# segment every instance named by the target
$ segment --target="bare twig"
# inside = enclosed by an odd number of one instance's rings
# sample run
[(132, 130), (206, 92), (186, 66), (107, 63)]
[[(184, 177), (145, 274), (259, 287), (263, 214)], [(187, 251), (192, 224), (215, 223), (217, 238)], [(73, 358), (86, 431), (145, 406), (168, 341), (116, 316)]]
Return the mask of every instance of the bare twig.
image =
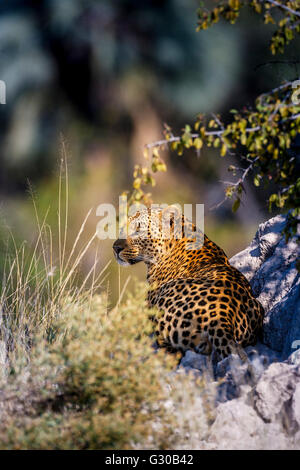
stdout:
[(290, 29), (292, 29), (292, 30), (297, 28), (300, 24), (300, 21), (299, 21), (295, 23), (291, 26), (290, 25)]
[[(292, 86), (295, 81), (300, 80), (300, 77), (298, 77), (291, 81), (286, 82), (283, 84), (269, 91), (264, 93), (259, 96), (260, 102), (263, 97), (271, 95), (278, 92), (279, 91), (284, 90), (284, 89)], [(260, 64), (263, 65), (267, 65), (265, 64)]]
[(287, 118), (283, 119), (282, 120), (281, 122), (289, 121), (290, 120), (294, 120), (300, 117), (300, 113), (298, 113), (296, 114), (291, 116)]
[[(221, 182), (224, 184), (229, 185), (235, 188), (236, 188), (240, 185), (244, 185), (243, 184), (250, 170), (252, 170), (253, 167), (255, 163), (259, 158), (260, 157), (256, 157), (250, 164), (247, 168), (243, 169), (243, 172), (241, 176), (236, 182), (220, 181)], [(211, 207), (210, 207), (209, 211), (214, 210), (218, 208), (222, 205), (224, 204), (224, 203), (228, 198), (229, 197), (225, 197), (224, 199), (217, 204)]]

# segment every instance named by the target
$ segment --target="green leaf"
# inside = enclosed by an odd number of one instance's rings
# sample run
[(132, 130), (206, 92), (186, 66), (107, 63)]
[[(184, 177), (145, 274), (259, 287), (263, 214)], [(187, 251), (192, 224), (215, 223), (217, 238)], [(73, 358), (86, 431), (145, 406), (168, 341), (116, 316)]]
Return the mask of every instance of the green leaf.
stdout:
[(225, 156), (227, 151), (227, 147), (225, 143), (222, 144), (224, 145), (222, 145), (220, 153), (221, 157), (224, 157)]
[(260, 187), (260, 175), (255, 175), (254, 180), (254, 185), (258, 187), (259, 185)]
[(232, 211), (235, 213), (238, 209), (240, 205), (241, 200), (239, 199), (241, 198), (237, 198), (234, 202), (232, 206)]
[(199, 137), (195, 139), (193, 143), (195, 148), (198, 150), (200, 150), (202, 148), (203, 144), (202, 138), (201, 140)]

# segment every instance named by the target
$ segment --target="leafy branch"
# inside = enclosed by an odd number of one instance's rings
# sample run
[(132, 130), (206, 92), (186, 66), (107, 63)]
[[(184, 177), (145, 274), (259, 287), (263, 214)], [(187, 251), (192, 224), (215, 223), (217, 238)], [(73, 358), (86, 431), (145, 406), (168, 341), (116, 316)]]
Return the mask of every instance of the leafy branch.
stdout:
[[(273, 5), (283, 9), (287, 11), (292, 15), (294, 15), (300, 17), (300, 13), (297, 11), (293, 9), (288, 6), (281, 3), (275, 0), (268, 0), (268, 4), (269, 3)], [(295, 2), (295, 4), (298, 3), (300, 2)], [(299, 6), (299, 4), (295, 6)], [(261, 0), (261, 4), (262, 2), (262, 0)], [(292, 3), (291, 1), (290, 3)]]
[[(296, 161), (298, 157), (295, 142), (300, 130), (300, 89), (295, 89), (295, 85), (299, 85), (300, 77), (292, 81), (288, 81), (257, 97), (253, 106), (230, 111), (230, 117), (224, 120), (218, 115), (213, 114), (209, 117), (199, 113), (193, 125), (187, 124), (179, 135), (174, 134), (170, 126), (165, 125), (164, 139), (146, 145), (144, 152), (146, 161), (145, 165), (135, 165), (133, 188), (130, 201), (147, 203), (151, 202), (151, 194), (143, 191), (147, 185), (155, 186), (154, 173), (167, 170), (163, 157), (163, 150), (170, 149), (179, 155), (183, 155), (185, 149), (193, 148), (199, 156), (204, 147), (212, 147), (219, 151), (221, 157), (235, 153), (248, 162), (246, 168), (237, 168), (232, 165), (227, 169), (235, 176), (237, 171), (242, 171), (241, 175), (236, 182), (225, 182), (225, 198), (217, 206), (229, 199), (233, 200), (232, 211), (238, 210), (244, 188), (244, 181), (252, 174), (254, 185), (267, 187), (271, 182), (276, 189), (268, 198), (268, 206), (270, 211), (275, 207), (288, 214), (285, 232), (287, 238), (296, 233), (300, 212), (300, 179), (297, 175)], [(228, 0), (219, 3), (211, 12), (202, 7), (198, 12), (198, 30), (207, 29), (222, 18), (233, 23), (238, 19), (242, 6), (248, 5), (258, 13), (264, 15), (265, 24), (272, 23), (278, 25), (270, 44), (272, 53), (282, 52), (284, 48), (300, 31), (300, 0), (290, 0), (284, 3), (278, 1), (244, 0)]]
[(240, 15), (241, 9), (246, 6), (251, 7), (254, 12), (263, 16), (264, 24), (272, 24), (276, 26), (276, 29), (272, 36), (270, 46), (272, 54), (279, 52), (283, 52), (286, 45), (300, 33), (300, 24), (299, 20), (300, 14), (300, 5), (299, 0), (289, 0), (284, 2), (275, 0), (227, 0), (218, 2), (217, 6), (210, 11), (203, 7), (198, 9), (198, 31), (207, 29), (217, 22), (222, 18), (234, 25)]
[(147, 204), (151, 199), (151, 194), (144, 194), (143, 187), (148, 184), (155, 185), (154, 173), (168, 170), (161, 154), (167, 148), (177, 152), (178, 156), (183, 155), (184, 149), (193, 148), (199, 154), (204, 146), (219, 149), (220, 156), (224, 157), (229, 153), (236, 152), (240, 155), (245, 155), (248, 164), (246, 168), (238, 169), (231, 165), (228, 169), (234, 173), (239, 170), (243, 171), (241, 177), (235, 182), (225, 182), (225, 198), (217, 207), (221, 205), (225, 200), (232, 199), (233, 203), (232, 208), (234, 212), (238, 209), (244, 189), (243, 183), (252, 170), (254, 175), (253, 182), (255, 186), (267, 185), (272, 181), (276, 186), (277, 192), (271, 194), (268, 200), (269, 209), (276, 207), (282, 210), (291, 210), (290, 224), (287, 230), (289, 234), (296, 232), (296, 219), (299, 214), (299, 207), (300, 179), (296, 177), (295, 166), (297, 156), (293, 150), (292, 144), (300, 129), (300, 106), (293, 103), (292, 96), (294, 91), (293, 82), (287, 82), (258, 97), (254, 109), (231, 110), (231, 118), (227, 124), (222, 121), (220, 116), (214, 115), (209, 119), (201, 113), (192, 127), (187, 124), (180, 135), (174, 135), (172, 129), (165, 124), (164, 139), (147, 144), (144, 154), (149, 166), (136, 165), (134, 172), (134, 178), (132, 200), (137, 201), (142, 200)]

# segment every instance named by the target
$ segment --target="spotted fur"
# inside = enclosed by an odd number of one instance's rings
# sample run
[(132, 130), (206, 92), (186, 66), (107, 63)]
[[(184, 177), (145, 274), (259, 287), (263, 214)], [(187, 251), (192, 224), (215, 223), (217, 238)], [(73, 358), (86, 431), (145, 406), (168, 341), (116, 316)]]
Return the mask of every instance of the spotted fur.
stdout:
[[(193, 237), (184, 236), (178, 240), (175, 228), (179, 228), (172, 213), (169, 220), (171, 231), (171, 239), (163, 237), (162, 218), (164, 211), (160, 210), (153, 211), (149, 209), (140, 212), (130, 219), (130, 223), (136, 223), (136, 231), (125, 239), (118, 239), (114, 244), (114, 252), (118, 262), (123, 265), (130, 265), (144, 260), (147, 267), (147, 279), (149, 284), (148, 299), (149, 307), (157, 306), (161, 314), (154, 318), (158, 345), (169, 349), (184, 351), (189, 349), (208, 355), (214, 349), (221, 359), (240, 348), (255, 344), (261, 327), (264, 313), (263, 307), (254, 297), (249, 283), (242, 273), (231, 265), (223, 250), (199, 231), (195, 231), (194, 225), (180, 217), (180, 231), (185, 227), (194, 231)], [(202, 240), (204, 245), (196, 245), (196, 249), (187, 249), (193, 240), (197, 243)], [(146, 237), (140, 235), (146, 233)]]

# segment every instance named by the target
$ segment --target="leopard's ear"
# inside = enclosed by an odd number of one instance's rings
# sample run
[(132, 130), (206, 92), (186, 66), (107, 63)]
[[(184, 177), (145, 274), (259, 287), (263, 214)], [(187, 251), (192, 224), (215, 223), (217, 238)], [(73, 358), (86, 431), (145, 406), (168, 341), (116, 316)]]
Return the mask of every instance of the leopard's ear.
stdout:
[(179, 222), (181, 223), (182, 217), (182, 210), (179, 204), (173, 204), (168, 206), (162, 210), (162, 219), (165, 221), (170, 221), (170, 225), (174, 227), (174, 223)]
[(144, 204), (147, 209), (151, 209), (151, 208), (153, 201), (150, 199), (146, 199), (144, 203)]

